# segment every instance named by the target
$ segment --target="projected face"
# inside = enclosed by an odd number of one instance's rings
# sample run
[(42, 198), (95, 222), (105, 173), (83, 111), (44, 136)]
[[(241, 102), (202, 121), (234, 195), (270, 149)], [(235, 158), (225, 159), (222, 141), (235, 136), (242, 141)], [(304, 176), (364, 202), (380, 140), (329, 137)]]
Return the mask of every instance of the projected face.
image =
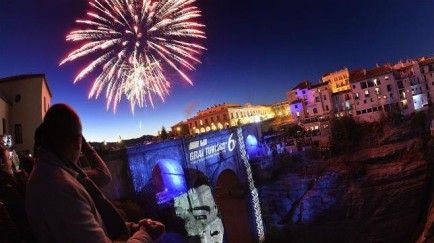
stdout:
[(201, 238), (201, 242), (205, 243), (218, 242), (223, 242), (224, 229), (222, 221), (218, 216), (218, 210), (209, 186), (205, 185), (198, 186), (200, 187), (190, 189), (187, 193), (180, 196), (174, 199), (175, 204), (174, 205), (177, 216), (183, 218), (186, 224), (185, 228), (189, 236), (198, 236)]

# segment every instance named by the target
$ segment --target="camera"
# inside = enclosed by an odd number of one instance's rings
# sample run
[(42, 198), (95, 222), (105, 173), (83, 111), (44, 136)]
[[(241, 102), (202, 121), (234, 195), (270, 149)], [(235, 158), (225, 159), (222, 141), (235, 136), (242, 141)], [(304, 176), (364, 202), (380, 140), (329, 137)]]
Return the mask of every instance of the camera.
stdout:
[(1, 138), (0, 143), (2, 144), (0, 144), (2, 148), (7, 149), (12, 147), (12, 136), (10, 135), (0, 135)]

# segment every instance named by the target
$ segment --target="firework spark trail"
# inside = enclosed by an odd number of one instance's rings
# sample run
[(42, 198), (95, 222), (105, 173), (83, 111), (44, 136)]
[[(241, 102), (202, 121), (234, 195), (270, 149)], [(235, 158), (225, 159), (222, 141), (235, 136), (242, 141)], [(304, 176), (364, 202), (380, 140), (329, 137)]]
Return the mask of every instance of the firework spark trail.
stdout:
[(72, 31), (67, 35), (66, 40), (81, 43), (80, 47), (70, 53), (61, 61), (60, 65), (70, 62), (83, 57), (93, 55), (97, 57), (78, 73), (75, 79), (74, 83), (84, 78), (90, 73), (99, 71), (89, 94), (89, 98), (98, 98), (104, 89), (107, 102), (107, 109), (113, 107), (114, 113), (123, 96), (129, 100), (133, 114), (136, 105), (141, 108), (148, 105), (154, 106), (154, 97), (158, 97), (163, 103), (171, 86), (165, 75), (166, 69), (174, 69), (187, 83), (193, 83), (182, 69), (194, 71), (194, 65), (201, 62), (198, 57), (205, 48), (191, 41), (206, 38), (203, 31), (204, 25), (194, 21), (202, 15), (199, 9), (193, 5), (196, 0), (94, 0), (89, 3), (92, 11), (87, 12), (88, 19), (75, 21), (84, 28)]

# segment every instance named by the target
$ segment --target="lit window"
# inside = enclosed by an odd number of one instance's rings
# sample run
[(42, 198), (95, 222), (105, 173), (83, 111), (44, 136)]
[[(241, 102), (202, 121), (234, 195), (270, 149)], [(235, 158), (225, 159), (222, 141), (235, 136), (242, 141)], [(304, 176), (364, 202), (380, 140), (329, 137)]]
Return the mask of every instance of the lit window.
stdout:
[(380, 90), (377, 86), (375, 89), (375, 92), (378, 96), (380, 94)]
[(364, 94), (365, 92), (365, 97), (368, 97), (369, 95), (369, 90), (365, 90)]

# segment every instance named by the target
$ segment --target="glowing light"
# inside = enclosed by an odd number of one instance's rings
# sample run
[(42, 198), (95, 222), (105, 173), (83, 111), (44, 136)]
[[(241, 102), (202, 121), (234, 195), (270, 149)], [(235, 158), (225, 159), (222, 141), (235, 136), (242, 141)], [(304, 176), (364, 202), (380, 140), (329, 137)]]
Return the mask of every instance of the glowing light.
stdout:
[(256, 137), (252, 135), (248, 135), (246, 139), (246, 146), (248, 147), (253, 146), (251, 147), (256, 147), (258, 144)]
[(94, 81), (88, 98), (98, 98), (104, 89), (107, 102), (107, 109), (112, 106), (114, 112), (124, 94), (131, 105), (131, 109), (133, 113), (136, 105), (141, 108), (149, 104), (154, 107), (153, 99), (156, 95), (162, 102), (169, 93), (170, 84), (166, 77), (167, 69), (171, 69), (178, 73), (187, 83), (192, 84), (192, 82), (183, 70), (194, 70), (194, 64), (201, 63), (197, 56), (206, 48), (192, 42), (192, 40), (206, 38), (202, 30), (204, 25), (193, 21), (200, 16), (200, 10), (193, 5), (195, 0), (94, 0), (89, 3), (93, 12), (87, 12), (88, 20), (76, 20), (77, 24), (85, 26), (81, 29), (72, 31), (66, 36), (66, 41), (79, 42), (83, 43), (80, 47), (68, 54), (66, 58), (61, 61), (60, 65), (85, 56), (96, 57), (75, 78), (74, 83), (84, 78), (93, 71), (101, 70)]
[(247, 174), (248, 178), (250, 192), (252, 199), (254, 212), (255, 214), (255, 221), (257, 229), (257, 233), (259, 238), (259, 242), (261, 243), (265, 241), (265, 236), (262, 218), (261, 209), (258, 192), (254, 184), (251, 168), (250, 164), (248, 160), (244, 141), (242, 128), (237, 128), (237, 132), (239, 143), (239, 147), (242, 161), (246, 169)]

